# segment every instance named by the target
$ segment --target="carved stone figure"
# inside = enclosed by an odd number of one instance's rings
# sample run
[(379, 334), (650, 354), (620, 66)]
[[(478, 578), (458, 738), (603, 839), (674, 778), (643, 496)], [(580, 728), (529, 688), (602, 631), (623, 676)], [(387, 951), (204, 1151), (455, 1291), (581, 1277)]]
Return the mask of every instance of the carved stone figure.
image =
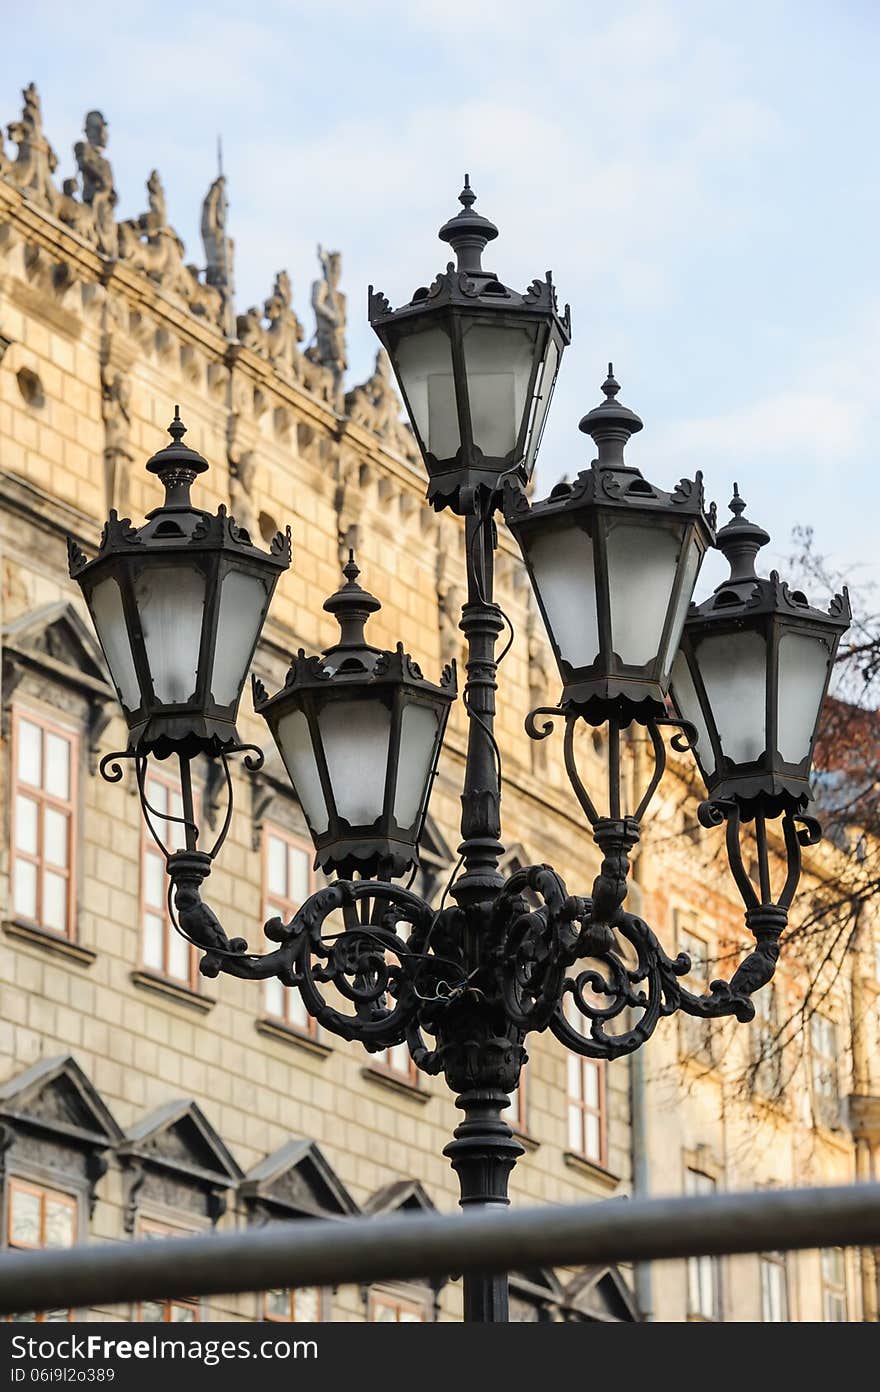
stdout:
[(265, 302), (262, 313), (254, 306), (236, 319), (237, 335), (241, 343), (270, 361), (277, 372), (330, 404), (335, 402), (335, 385), (333, 375), (315, 359), (302, 353), (299, 346), (304, 337), (304, 328), (292, 307), (293, 291), (288, 273), (282, 269), (276, 276), (272, 292)]
[(124, 516), (128, 510), (130, 471), (133, 461), (133, 451), (131, 445), (131, 387), (125, 375), (109, 363), (102, 365), (102, 410), (105, 427), (104, 461), (106, 494), (108, 508), (114, 508)]
[(348, 558), (350, 548), (358, 551), (360, 538), (360, 520), (363, 508), (361, 489), (360, 465), (356, 454), (345, 451), (340, 456), (337, 468), (337, 484), (335, 500), (340, 561), (344, 563)]
[(370, 430), (393, 450), (414, 463), (418, 463), (418, 452), (412, 432), (400, 418), (401, 404), (392, 382), (390, 361), (385, 350), (381, 348), (376, 355), (374, 371), (369, 379), (346, 394), (345, 410), (352, 420)]
[(221, 174), (211, 185), (202, 205), (201, 233), (206, 259), (205, 281), (206, 285), (217, 289), (222, 297), (224, 309), (224, 318), (228, 321), (234, 290), (234, 241), (226, 234), (227, 212), (226, 185), (225, 176)]
[(51, 180), (58, 163), (57, 157), (43, 131), (40, 101), (36, 86), (32, 83), (22, 91), (23, 107), (21, 119), (8, 125), (7, 130), (9, 137), (18, 146), (15, 160), (7, 167), (7, 175), (27, 196), (54, 213), (58, 210), (63, 195)]
[(312, 285), (312, 305), (316, 319), (316, 343), (308, 351), (309, 359), (329, 369), (332, 376), (334, 388), (334, 401), (341, 410), (343, 403), (343, 376), (347, 365), (345, 333), (347, 316), (346, 298), (339, 288), (342, 267), (340, 252), (326, 252), (319, 244), (318, 255), (324, 275)]
[(118, 201), (111, 165), (105, 154), (108, 135), (107, 124), (101, 112), (94, 109), (86, 114), (84, 129), (86, 139), (74, 145), (74, 152), (82, 180), (82, 201), (92, 211), (97, 247), (105, 256), (116, 256), (118, 243), (114, 209)]
[(255, 483), (257, 467), (257, 456), (255, 450), (245, 450), (236, 458), (229, 457), (229, 480), (231, 513), (239, 527), (244, 529), (255, 543), (259, 544), (260, 537), (258, 512), (255, 502)]
[(119, 224), (119, 257), (147, 275), (165, 290), (184, 299), (192, 312), (218, 323), (223, 322), (223, 301), (220, 292), (214, 286), (201, 284), (195, 269), (183, 263), (184, 243), (168, 222), (165, 193), (158, 171), (153, 170), (147, 182), (149, 211)]

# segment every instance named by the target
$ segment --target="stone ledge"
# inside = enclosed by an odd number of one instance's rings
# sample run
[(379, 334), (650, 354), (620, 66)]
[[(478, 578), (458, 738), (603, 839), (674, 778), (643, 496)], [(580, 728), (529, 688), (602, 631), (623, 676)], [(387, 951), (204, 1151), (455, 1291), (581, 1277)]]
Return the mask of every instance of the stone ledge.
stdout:
[(576, 1152), (566, 1151), (563, 1155), (564, 1163), (582, 1175), (594, 1181), (610, 1191), (615, 1190), (620, 1183), (620, 1176), (614, 1174), (603, 1167)]
[(260, 1034), (300, 1049), (321, 1059), (325, 1058), (333, 1051), (332, 1046), (312, 1037), (300, 1029), (269, 1017), (260, 1017), (255, 1022), (255, 1029)]
[(91, 966), (97, 957), (96, 951), (77, 943), (66, 936), (21, 920), (8, 920), (3, 922), (3, 930), (9, 936), (17, 940), (59, 956), (83, 966)]
[(539, 1139), (530, 1132), (511, 1125), (511, 1129), (515, 1140), (519, 1142), (527, 1152), (534, 1152), (539, 1148), (541, 1143)]
[(374, 1064), (369, 1064), (361, 1068), (361, 1075), (366, 1079), (389, 1089), (422, 1105), (426, 1104), (430, 1099), (431, 1095), (416, 1084), (396, 1075), (380, 1065)]
[(134, 985), (204, 1014), (208, 1013), (216, 1003), (216, 998), (207, 996), (181, 983), (146, 969), (138, 969), (130, 972), (130, 978)]

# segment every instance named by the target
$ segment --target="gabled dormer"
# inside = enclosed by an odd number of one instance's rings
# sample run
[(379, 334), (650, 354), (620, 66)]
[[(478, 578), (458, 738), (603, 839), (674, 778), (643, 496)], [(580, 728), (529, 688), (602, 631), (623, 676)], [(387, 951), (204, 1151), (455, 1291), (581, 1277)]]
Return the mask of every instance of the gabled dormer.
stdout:
[(229, 1191), (242, 1180), (242, 1171), (196, 1102), (191, 1099), (179, 1099), (168, 1103), (147, 1115), (128, 1130), (118, 1155), (128, 1175), (124, 1222), (127, 1231), (134, 1231), (139, 1212), (147, 1208), (158, 1218), (181, 1223), (216, 1223), (226, 1209)]
[(357, 1205), (315, 1142), (311, 1140), (294, 1138), (266, 1157), (247, 1173), (239, 1186), (239, 1193), (256, 1222), (307, 1217), (340, 1218), (355, 1215), (358, 1211)]

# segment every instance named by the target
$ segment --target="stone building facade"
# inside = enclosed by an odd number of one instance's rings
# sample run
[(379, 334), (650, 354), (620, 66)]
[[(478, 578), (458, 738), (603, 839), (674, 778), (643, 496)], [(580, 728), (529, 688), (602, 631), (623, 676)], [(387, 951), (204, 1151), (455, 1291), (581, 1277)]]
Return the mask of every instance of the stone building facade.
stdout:
[[(322, 608), (353, 545), (366, 583), (384, 606), (372, 621), (372, 641), (392, 648), (401, 637), (429, 677), (460, 652), (464, 538), (459, 520), (426, 508), (422, 473), (381, 353), (369, 380), (346, 390), (345, 303), (339, 252), (323, 252), (311, 296), (314, 330), (299, 321), (287, 272), (279, 271), (263, 304), (236, 314), (223, 180), (212, 183), (201, 210), (205, 271), (188, 264), (154, 170), (141, 216), (119, 221), (105, 118), (91, 111), (73, 152), (79, 175), (60, 184), (33, 85), (0, 153), (0, 617), (2, 629), (2, 744), (0, 748), (0, 1137), (3, 1244), (29, 1247), (235, 1227), (296, 1217), (455, 1207), (457, 1183), (441, 1152), (457, 1120), (443, 1081), (415, 1074), (399, 1049), (382, 1058), (313, 1029), (292, 990), (202, 977), (167, 918), (161, 860), (143, 828), (133, 783), (110, 786), (96, 775), (98, 757), (126, 742), (105, 666), (66, 567), (66, 535), (90, 548), (110, 507), (138, 519), (159, 501), (158, 485), (144, 470), (178, 402), (192, 443), (213, 465), (199, 483), (205, 507), (224, 503), (256, 539), (291, 524), (295, 562), (280, 582), (254, 667), (270, 689), (280, 685), (291, 651), (325, 647), (335, 627)], [(845, 1179), (869, 1172), (875, 1132), (875, 954), (867, 936), (855, 968), (834, 982), (834, 1009), (797, 1065), (782, 1102), (744, 1098), (730, 1071), (755, 1031), (717, 1027), (709, 1060), (668, 1020), (638, 1063), (571, 1061), (552, 1037), (531, 1038), (529, 1067), (510, 1116), (527, 1150), (511, 1181), (513, 1204), (600, 1199), (632, 1192)], [(603, 1269), (516, 1272), (511, 1306), (516, 1319), (769, 1318), (876, 1317), (876, 1284), (868, 1254), (807, 1254), (646, 1271)], [(574, 891), (587, 892), (599, 863), (554, 749), (524, 736), (525, 711), (556, 697), (554, 668), (513, 541), (501, 531), (497, 595), (515, 630), (499, 695), (507, 866), (551, 860)], [(270, 756), (261, 774), (235, 773), (236, 816), (211, 884), (227, 930), (261, 948), (259, 925), (273, 912), (289, 913), (316, 884), (304, 819), (279, 764)], [(673, 795), (645, 836), (634, 894), (669, 945), (736, 938), (741, 918), (719, 870), (688, 871), (692, 846)], [(461, 1286), (449, 1283), (273, 1293), (97, 1312), (113, 1319), (458, 1319)], [(421, 891), (439, 900), (454, 865), (466, 733), (461, 703), (452, 713), (422, 850)], [(149, 785), (153, 804), (173, 814), (177, 790), (160, 764)], [(837, 1090), (839, 1109), (820, 1126), (803, 1100)], [(206, 821), (216, 814), (217, 787), (205, 769), (197, 791)], [(586, 778), (603, 776), (599, 735), (582, 749)], [(246, 696), (240, 726), (244, 737), (268, 744)], [(634, 742), (628, 757), (636, 777), (642, 749)]]

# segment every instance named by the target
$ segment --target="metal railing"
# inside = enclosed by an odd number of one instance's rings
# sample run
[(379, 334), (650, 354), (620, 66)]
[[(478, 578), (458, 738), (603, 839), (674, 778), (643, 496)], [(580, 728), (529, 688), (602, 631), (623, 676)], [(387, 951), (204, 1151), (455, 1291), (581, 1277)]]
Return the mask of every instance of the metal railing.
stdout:
[(733, 1193), (681, 1198), (625, 1199), (508, 1211), (471, 1211), (458, 1215), (408, 1215), (385, 1218), (354, 1218), (340, 1222), (309, 1220), (163, 1242), (112, 1242), (36, 1252), (7, 1252), (0, 1257), (0, 1313), (189, 1296), (194, 1290), (206, 1296), (288, 1287), (334, 1285), (478, 1272), (486, 1274), (543, 1265), (573, 1266), (816, 1247), (880, 1245), (880, 1182), (849, 1186)]

